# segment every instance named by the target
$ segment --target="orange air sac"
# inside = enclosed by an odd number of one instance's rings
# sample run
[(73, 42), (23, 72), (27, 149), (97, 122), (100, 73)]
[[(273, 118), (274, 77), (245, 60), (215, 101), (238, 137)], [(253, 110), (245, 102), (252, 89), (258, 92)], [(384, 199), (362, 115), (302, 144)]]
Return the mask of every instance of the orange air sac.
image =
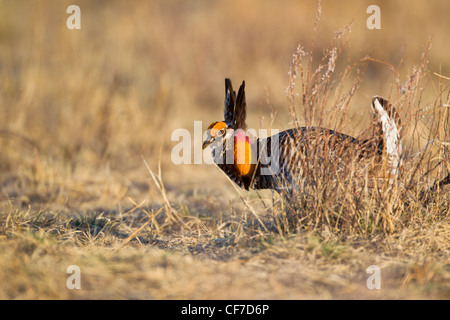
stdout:
[(248, 136), (246, 136), (244, 132), (239, 130), (235, 133), (234, 142), (235, 142), (234, 149), (234, 162), (236, 167), (238, 171), (241, 176), (247, 176), (252, 174), (254, 169), (255, 164), (252, 164), (253, 158), (250, 141)]

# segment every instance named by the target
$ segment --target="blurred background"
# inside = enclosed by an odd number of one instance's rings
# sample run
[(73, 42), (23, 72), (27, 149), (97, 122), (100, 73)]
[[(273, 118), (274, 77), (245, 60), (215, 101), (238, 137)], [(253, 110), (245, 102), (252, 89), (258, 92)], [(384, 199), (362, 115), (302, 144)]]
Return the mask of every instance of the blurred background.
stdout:
[[(246, 79), (248, 126), (255, 128), (269, 128), (271, 110), (277, 110), (277, 127), (289, 126), (288, 104), (285, 92), (288, 82), (288, 71), (297, 45), (302, 44), (306, 52), (310, 51), (318, 1), (307, 0), (183, 1), (179, 0), (153, 1), (62, 1), (58, 0), (22, 1), (0, 0), (0, 198), (2, 205), (10, 205), (12, 200), (25, 204), (44, 204), (66, 209), (100, 206), (114, 207), (130, 197), (135, 199), (143, 194), (156, 195), (142, 157), (155, 169), (160, 159), (168, 190), (180, 197), (210, 189), (231, 188), (222, 174), (215, 167), (203, 165), (174, 165), (170, 160), (170, 152), (175, 143), (170, 140), (172, 130), (184, 127), (193, 133), (193, 120), (202, 120), (205, 130), (209, 123), (223, 118), (224, 78), (230, 76), (236, 87)], [(319, 60), (335, 34), (351, 23), (350, 40), (338, 62), (344, 66), (367, 56), (386, 63), (369, 62), (360, 88), (353, 101), (355, 126), (367, 119), (368, 99), (376, 94), (388, 96), (394, 75), (388, 64), (398, 68), (400, 81), (406, 81), (413, 66), (417, 65), (430, 37), (433, 45), (428, 57), (430, 93), (436, 97), (439, 78), (433, 72), (450, 76), (449, 34), (450, 26), (448, 0), (420, 1), (381, 0), (359, 1), (323, 1), (314, 48), (314, 60)], [(81, 10), (81, 30), (69, 30), (66, 26), (67, 6), (77, 4)], [(368, 6), (374, 4), (381, 7), (381, 30), (369, 30), (366, 26)], [(339, 77), (339, 68), (339, 64), (335, 76)]]

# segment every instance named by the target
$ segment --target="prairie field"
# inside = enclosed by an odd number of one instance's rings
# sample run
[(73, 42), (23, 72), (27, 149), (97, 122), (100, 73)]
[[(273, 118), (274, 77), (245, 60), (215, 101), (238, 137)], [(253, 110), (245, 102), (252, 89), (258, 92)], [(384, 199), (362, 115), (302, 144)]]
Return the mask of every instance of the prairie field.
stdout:
[[(257, 1), (181, 1), (130, 1), (0, 0), (0, 299), (450, 299), (450, 190), (449, 181), (450, 165), (450, 2), (446, 0), (382, 1)], [(397, 108), (402, 120), (403, 166), (394, 184), (374, 190), (355, 190), (348, 184), (328, 179), (317, 159), (311, 159), (309, 173), (317, 183), (289, 199), (269, 190), (249, 191), (238, 188), (217, 166), (193, 162), (199, 138), (194, 131), (194, 121), (201, 121), (203, 132), (212, 121), (223, 120), (224, 78), (231, 78), (236, 88), (245, 79), (248, 127), (283, 130), (299, 125), (325, 126), (355, 137), (363, 137), (371, 123), (370, 99), (377, 94), (385, 97)], [(188, 145), (192, 162), (177, 164), (173, 160), (173, 131), (185, 128), (192, 135)], [(80, 7), (80, 29), (69, 29), (67, 8), (74, 3)], [(380, 29), (369, 29), (367, 8), (375, 3), (380, 7)], [(81, 289), (68, 287), (70, 266), (78, 266)], [(371, 287), (371, 270), (379, 270), (380, 288)]]

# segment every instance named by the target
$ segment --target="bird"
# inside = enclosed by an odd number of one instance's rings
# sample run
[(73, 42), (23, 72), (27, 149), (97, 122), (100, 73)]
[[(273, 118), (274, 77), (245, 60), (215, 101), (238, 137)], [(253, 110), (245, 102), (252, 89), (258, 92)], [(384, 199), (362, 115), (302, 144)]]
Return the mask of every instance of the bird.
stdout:
[(233, 88), (231, 79), (225, 78), (224, 120), (215, 121), (208, 126), (202, 148), (211, 147), (214, 161), (225, 174), (240, 187), (246, 190), (272, 189), (280, 193), (291, 193), (301, 188), (307, 178), (309, 185), (318, 179), (317, 175), (339, 178), (344, 182), (350, 180), (353, 172), (359, 173), (361, 181), (365, 181), (366, 174), (390, 183), (398, 176), (402, 163), (402, 151), (401, 136), (402, 126), (400, 116), (389, 101), (380, 96), (374, 96), (371, 101), (372, 123), (369, 137), (365, 139), (358, 138), (330, 129), (312, 126), (291, 128), (274, 134), (268, 137), (256, 137), (255, 132), (247, 127), (246, 116), (245, 80), (240, 86), (237, 95)]

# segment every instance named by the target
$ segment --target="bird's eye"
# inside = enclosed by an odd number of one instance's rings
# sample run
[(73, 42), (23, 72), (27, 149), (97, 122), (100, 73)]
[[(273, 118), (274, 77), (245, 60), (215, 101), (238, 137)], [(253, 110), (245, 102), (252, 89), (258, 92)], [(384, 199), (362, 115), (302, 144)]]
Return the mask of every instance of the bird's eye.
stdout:
[(225, 132), (225, 128), (224, 128), (222, 129), (221, 129), (217, 131), (215, 136), (218, 137), (219, 137), (223, 136)]

